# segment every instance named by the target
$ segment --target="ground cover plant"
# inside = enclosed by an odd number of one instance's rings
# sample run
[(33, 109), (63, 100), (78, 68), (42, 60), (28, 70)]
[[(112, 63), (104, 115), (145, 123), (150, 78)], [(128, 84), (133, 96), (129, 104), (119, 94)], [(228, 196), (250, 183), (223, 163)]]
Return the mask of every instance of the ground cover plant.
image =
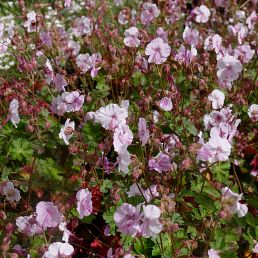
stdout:
[(258, 137), (257, 68), (257, 0), (211, 0), (207, 1), (167, 0), (146, 1), (134, 0), (58, 0), (54, 1), (18, 0), (0, 2), (0, 225), (1, 257), (42, 257), (46, 258), (69, 257), (105, 257), (109, 258), (158, 257), (206, 257), (213, 258), (256, 257), (258, 253), (258, 201), (257, 196), (258, 166), (257, 141)]

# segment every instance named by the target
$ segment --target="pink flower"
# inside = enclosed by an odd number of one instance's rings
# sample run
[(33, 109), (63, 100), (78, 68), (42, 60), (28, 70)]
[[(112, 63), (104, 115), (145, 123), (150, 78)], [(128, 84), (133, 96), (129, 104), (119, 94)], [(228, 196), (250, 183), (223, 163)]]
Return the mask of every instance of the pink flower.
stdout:
[(121, 151), (123, 152), (119, 152), (119, 154), (117, 158), (118, 166), (118, 170), (123, 172), (124, 173), (128, 173), (129, 171), (128, 166), (130, 165), (131, 161), (131, 157), (130, 153), (126, 150)]
[(118, 153), (122, 152), (127, 149), (127, 148), (132, 142), (133, 138), (133, 134), (128, 125), (121, 123), (116, 127), (116, 128), (114, 132), (113, 139), (113, 143), (115, 151)]
[(143, 222), (141, 225), (141, 235), (144, 237), (154, 237), (158, 235), (161, 231), (163, 227), (161, 223), (160, 224), (159, 219), (161, 213), (160, 209), (157, 206), (153, 205), (146, 205), (148, 206), (143, 206), (143, 219), (142, 217)]
[(241, 62), (234, 57), (235, 56), (226, 55), (219, 60), (217, 64), (218, 72), (217, 70), (217, 75), (220, 81), (226, 82), (230, 82), (230, 83), (236, 80), (241, 72), (243, 67), (242, 66)]
[(255, 241), (255, 246), (252, 250), (253, 253), (258, 254), (258, 242)]
[(53, 47), (52, 46), (52, 39), (51, 32), (48, 31), (44, 32), (46, 31), (42, 31), (40, 34), (40, 38), (43, 44), (44, 45), (45, 45), (49, 48)]
[(147, 202), (150, 202), (153, 198), (154, 197), (159, 196), (159, 194), (157, 190), (157, 185), (152, 185), (148, 188), (145, 191), (141, 186), (137, 186), (137, 184), (135, 183), (130, 186), (130, 190), (127, 192), (128, 196), (128, 197), (139, 196), (143, 196)]
[(140, 40), (138, 39), (139, 33), (138, 29), (136, 27), (132, 27), (130, 28), (126, 30), (125, 30), (124, 34), (125, 36), (124, 40), (124, 44), (129, 47), (138, 47), (140, 44)]
[(72, 0), (64, 0), (64, 5), (66, 8), (70, 8), (72, 5)]
[(195, 29), (191, 29), (190, 27), (186, 26), (183, 33), (183, 38), (184, 40), (187, 44), (196, 46), (198, 45), (199, 31)]
[(258, 104), (253, 104), (249, 107), (248, 111), (248, 115), (254, 122), (258, 121)]
[(38, 203), (36, 207), (36, 220), (43, 229), (47, 229), (47, 227), (57, 227), (61, 220), (61, 214), (56, 206), (51, 202), (46, 202), (42, 201)]
[(91, 192), (87, 189), (82, 189), (78, 191), (76, 195), (77, 203), (77, 210), (79, 213), (79, 218), (81, 219), (86, 216), (88, 216), (92, 213), (93, 207), (92, 200), (92, 196)]
[(116, 104), (115, 104), (111, 103), (113, 104), (109, 104), (105, 107), (101, 107), (98, 111), (95, 112), (95, 121), (99, 123), (107, 130), (113, 130), (121, 123), (125, 124), (127, 116), (128, 116), (128, 111), (127, 109)]
[(16, 226), (18, 227), (18, 231), (28, 236), (32, 236), (36, 234), (40, 234), (43, 232), (42, 227), (38, 224), (36, 220), (36, 216), (35, 215), (32, 215), (28, 216), (21, 216), (16, 219)]
[(151, 170), (154, 170), (158, 172), (158, 173), (162, 173), (164, 171), (169, 171), (171, 168), (171, 160), (169, 156), (160, 152), (156, 157), (152, 158), (148, 161), (148, 165)]
[(62, 74), (57, 73), (54, 77), (53, 82), (57, 91), (65, 91), (65, 87), (68, 85), (67, 82)]
[(28, 32), (35, 32), (36, 30), (36, 15), (37, 15), (33, 10), (31, 13), (30, 11), (27, 15), (27, 19), (24, 24), (24, 27), (26, 27)]
[(165, 43), (163, 39), (161, 38), (157, 38), (153, 40), (147, 45), (145, 52), (145, 54), (149, 56), (148, 61), (150, 63), (160, 64), (164, 63), (167, 59), (171, 52), (171, 48), (170, 48), (169, 44)]
[(75, 27), (73, 29), (73, 34), (78, 37), (81, 36), (86, 35), (90, 36), (92, 32), (93, 28), (93, 25), (91, 21), (88, 17), (83, 16), (81, 17), (76, 19), (75, 22)]
[(7, 182), (5, 186), (3, 188), (3, 193), (6, 197), (7, 200), (12, 203), (15, 201), (17, 202), (20, 201), (21, 197), (20, 195), (20, 191), (15, 188), (12, 182)]
[(253, 30), (258, 17), (255, 11), (253, 11), (250, 16), (246, 19), (246, 24), (248, 25), (248, 29), (251, 30)]
[(210, 249), (209, 248), (208, 253), (209, 258), (220, 258), (219, 251), (218, 250)]
[(163, 97), (159, 102), (159, 107), (165, 111), (171, 111), (173, 107), (173, 105), (171, 99), (167, 97)]
[(166, 31), (161, 27), (159, 27), (156, 31), (156, 36), (163, 39), (163, 40), (166, 44), (168, 41), (168, 37), (167, 39), (168, 35), (168, 32)]
[(46, 64), (46, 66), (44, 70), (45, 75), (47, 84), (50, 84), (54, 79), (54, 74), (52, 66), (49, 60), (50, 59), (47, 59)]
[(142, 10), (140, 18), (143, 25), (149, 25), (154, 19), (154, 18), (159, 16), (160, 12), (160, 11), (157, 6), (158, 5), (149, 2), (145, 2), (143, 5), (143, 12)]
[(189, 65), (192, 61), (195, 56), (197, 56), (197, 51), (195, 47), (196, 46), (191, 46), (191, 50), (186, 49), (184, 46), (182, 46), (177, 50), (177, 54), (175, 56), (175, 60), (182, 64), (187, 65)]
[(232, 214), (238, 213), (238, 217), (243, 217), (247, 214), (248, 210), (248, 208), (246, 204), (239, 203), (242, 197), (242, 194), (239, 195), (239, 194), (233, 192), (227, 187), (226, 187), (222, 189), (222, 202), (223, 206), (226, 210)]
[(87, 53), (85, 54), (79, 54), (76, 58), (76, 63), (78, 67), (79, 67), (83, 74), (84, 73), (85, 73), (92, 68), (92, 61), (91, 56)]
[(199, 6), (201, 7), (196, 7), (193, 11), (196, 16), (195, 18), (196, 22), (201, 23), (205, 23), (209, 20), (210, 14), (211, 14), (209, 9), (204, 5)]
[(216, 34), (215, 35), (209, 36), (205, 39), (204, 45), (204, 49), (207, 50), (213, 50), (218, 54), (221, 49), (222, 43), (222, 37), (220, 35)]
[(237, 24), (233, 26), (233, 25), (228, 26), (229, 33), (230, 31), (233, 35), (237, 36), (238, 40), (238, 43), (241, 44), (243, 43), (243, 39), (247, 36), (248, 31), (247, 27), (242, 24), (244, 23), (240, 23), (241, 22), (237, 23)]
[(239, 59), (244, 63), (248, 63), (253, 57), (255, 53), (255, 50), (251, 49), (250, 45), (246, 44), (239, 46), (234, 50), (234, 56)]
[(20, 122), (20, 118), (18, 113), (19, 103), (17, 99), (13, 99), (10, 103), (9, 108), (9, 118), (15, 127), (17, 128), (17, 124)]
[(138, 127), (138, 136), (141, 142), (142, 146), (143, 146), (148, 142), (149, 136), (149, 131), (146, 126), (146, 120), (143, 118), (139, 118)]
[(60, 258), (71, 257), (72, 253), (73, 255), (74, 250), (73, 246), (68, 243), (56, 242), (55, 242), (50, 245), (49, 244), (48, 250), (44, 253), (43, 258)]
[(225, 96), (223, 92), (219, 90), (215, 89), (216, 90), (213, 90), (211, 94), (208, 96), (208, 100), (212, 102), (212, 107), (213, 109), (217, 109), (222, 108), (222, 107), (224, 104)]
[(124, 203), (118, 208), (114, 214), (114, 220), (120, 232), (127, 235), (135, 236), (140, 230), (140, 225), (141, 215), (138, 208), (135, 207), (130, 204), (126, 203)]
[(70, 119), (67, 119), (64, 126), (62, 127), (60, 132), (59, 134), (59, 138), (64, 140), (65, 144), (68, 145), (69, 143), (69, 141), (73, 134), (75, 128), (75, 124), (72, 120), (72, 122), (70, 122)]

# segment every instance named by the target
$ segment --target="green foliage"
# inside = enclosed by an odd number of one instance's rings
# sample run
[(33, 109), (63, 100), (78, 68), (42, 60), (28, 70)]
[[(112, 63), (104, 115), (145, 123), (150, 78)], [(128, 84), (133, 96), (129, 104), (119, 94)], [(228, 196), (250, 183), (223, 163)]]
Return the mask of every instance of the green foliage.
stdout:
[(114, 214), (116, 210), (116, 207), (112, 206), (110, 209), (103, 213), (103, 218), (105, 221), (110, 227), (110, 234), (113, 235), (115, 234), (115, 230), (116, 226), (114, 220)]
[(112, 181), (108, 180), (109, 179), (104, 179), (102, 185), (100, 187), (100, 191), (103, 193), (107, 193), (111, 188), (112, 190), (113, 185)]
[(17, 138), (19, 139), (13, 139), (10, 144), (9, 149), (9, 153), (12, 159), (15, 160), (21, 161), (24, 160), (30, 160), (33, 154), (32, 144), (27, 140), (22, 138)]
[(230, 162), (222, 162), (222, 163), (214, 165), (211, 167), (211, 171), (213, 172), (215, 178), (220, 182), (226, 182), (228, 180), (229, 176)]

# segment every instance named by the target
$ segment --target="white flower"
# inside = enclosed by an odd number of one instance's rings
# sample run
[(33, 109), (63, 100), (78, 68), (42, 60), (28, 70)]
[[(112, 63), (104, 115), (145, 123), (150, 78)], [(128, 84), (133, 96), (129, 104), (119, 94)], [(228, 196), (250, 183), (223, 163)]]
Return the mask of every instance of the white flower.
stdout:
[(159, 107), (165, 111), (171, 111), (173, 107), (173, 105), (171, 99), (167, 97), (162, 98), (159, 102)]
[(241, 62), (234, 57), (227, 54), (227, 55), (223, 57), (218, 61), (217, 65), (218, 71), (217, 70), (217, 75), (220, 81), (224, 82), (228, 82), (230, 83), (234, 81), (239, 77), (239, 73), (241, 73), (243, 67), (242, 66)]
[(128, 111), (127, 109), (116, 104), (111, 103), (113, 104), (109, 104), (105, 107), (102, 107), (98, 110), (95, 113), (95, 121), (101, 123), (102, 126), (107, 130), (113, 130), (121, 123), (125, 124), (127, 116), (128, 116)]
[(238, 194), (233, 192), (227, 187), (226, 187), (222, 189), (222, 200), (223, 206), (227, 208), (227, 210), (233, 214), (237, 213), (238, 215), (238, 217), (243, 217), (247, 214), (248, 210), (248, 208), (246, 204), (241, 204), (240, 201), (242, 197), (242, 194)]
[(129, 171), (128, 166), (130, 165), (131, 161), (131, 157), (130, 153), (126, 150), (122, 151), (124, 152), (120, 152), (118, 157), (117, 158), (118, 166), (118, 170), (123, 172), (124, 173), (128, 173)]
[(75, 128), (75, 124), (72, 120), (72, 122), (70, 122), (70, 119), (67, 119), (64, 126), (62, 127), (60, 132), (59, 134), (59, 138), (64, 140), (65, 144), (69, 145), (69, 141), (73, 134)]
[(163, 39), (161, 38), (157, 38), (153, 40), (147, 45), (145, 52), (145, 54), (149, 56), (148, 61), (150, 63), (161, 64), (165, 62), (170, 54), (171, 53), (171, 49), (168, 43), (165, 43)]
[(44, 253), (43, 258), (58, 258), (71, 256), (73, 254), (74, 250), (73, 246), (68, 243), (56, 242), (55, 242), (50, 245), (49, 245), (48, 249), (49, 250)]
[(122, 152), (127, 149), (127, 148), (132, 142), (133, 138), (133, 134), (128, 125), (121, 123), (116, 127), (116, 128), (114, 132), (113, 139), (113, 143), (115, 151), (118, 153)]
[(222, 108), (222, 107), (224, 104), (225, 96), (223, 92), (219, 90), (215, 89), (216, 90), (213, 90), (211, 94), (208, 96), (208, 100), (212, 102), (212, 107), (213, 109), (217, 109)]
[(19, 114), (18, 113), (19, 103), (17, 99), (13, 99), (10, 103), (9, 108), (9, 116), (11, 121), (16, 128), (17, 128), (17, 125), (15, 124), (18, 124), (20, 120)]
[(33, 10), (31, 13), (30, 11), (27, 15), (27, 19), (24, 24), (24, 27), (26, 27), (28, 32), (35, 32), (36, 30), (36, 14)]
[(15, 188), (13, 184), (14, 183), (8, 182), (7, 183), (3, 188), (3, 193), (6, 197), (7, 200), (12, 203), (12, 202), (16, 201), (17, 202), (21, 199), (20, 192), (20, 191)]
[(125, 30), (124, 34), (125, 36), (124, 40), (124, 44), (129, 47), (138, 47), (140, 44), (140, 40), (138, 39), (139, 33), (138, 29), (136, 27), (132, 27), (130, 28), (126, 30)]
[(256, 122), (257, 120), (258, 122), (258, 104), (253, 104), (249, 107), (248, 111), (248, 115), (252, 120)]
[(211, 14), (209, 9), (204, 5), (199, 6), (201, 7), (197, 7), (192, 11), (194, 12), (196, 16), (195, 18), (196, 22), (201, 23), (205, 23), (209, 20), (210, 14)]

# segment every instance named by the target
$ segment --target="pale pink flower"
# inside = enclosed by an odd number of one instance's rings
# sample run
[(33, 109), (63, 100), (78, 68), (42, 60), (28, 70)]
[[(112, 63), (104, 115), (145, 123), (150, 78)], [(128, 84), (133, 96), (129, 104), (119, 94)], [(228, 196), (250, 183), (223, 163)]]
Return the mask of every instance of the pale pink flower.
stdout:
[(193, 11), (196, 16), (195, 18), (196, 22), (200, 23), (204, 23), (208, 22), (210, 15), (211, 14), (209, 8), (208, 8), (204, 5), (199, 6), (201, 7), (196, 7)]
[(158, 235), (162, 230), (163, 226), (162, 225), (159, 221), (159, 217), (160, 217), (161, 213), (160, 209), (157, 206), (153, 205), (146, 205), (148, 206), (143, 206), (143, 216), (142, 220), (143, 222), (141, 225), (141, 234), (142, 236), (147, 238), (150, 237), (154, 237)]
[(81, 47), (79, 43), (71, 39), (70, 39), (67, 44), (67, 46), (72, 55), (75, 56), (79, 53)]
[(122, 152), (127, 149), (127, 148), (132, 142), (133, 138), (133, 134), (128, 125), (121, 123), (116, 127), (116, 128), (114, 132), (113, 139), (113, 145), (116, 152), (118, 153)]
[(156, 31), (156, 37), (162, 38), (165, 43), (168, 43), (168, 37), (167, 39), (168, 35), (168, 32), (166, 31), (161, 27), (159, 27)]
[(10, 103), (9, 108), (9, 118), (15, 127), (17, 128), (17, 124), (20, 122), (20, 118), (18, 112), (19, 105), (19, 101), (17, 99), (13, 99)]
[(138, 39), (139, 35), (139, 32), (137, 28), (136, 27), (132, 27), (130, 28), (126, 30), (125, 30), (124, 34), (125, 36), (124, 40), (124, 44), (129, 47), (138, 47), (140, 44), (140, 40)]
[(138, 53), (135, 59), (135, 67), (137, 70), (141, 70), (142, 72), (146, 72), (148, 69), (148, 61)]
[(53, 203), (54, 202), (46, 202), (42, 201), (38, 203), (36, 207), (36, 220), (43, 229), (47, 229), (47, 227), (57, 227), (61, 220), (61, 214), (58, 209)]
[(52, 66), (49, 60), (50, 59), (47, 59), (46, 64), (46, 66), (44, 70), (45, 75), (47, 84), (50, 84), (54, 79), (54, 74)]
[(136, 236), (138, 232), (139, 234), (140, 229), (141, 215), (138, 208), (135, 207), (130, 204), (126, 203), (124, 203), (118, 208), (114, 214), (114, 220), (120, 232), (127, 235)]
[(7, 200), (12, 203), (12, 202), (16, 201), (16, 202), (20, 201), (21, 197), (20, 195), (20, 191), (14, 187), (13, 183), (11, 182), (7, 182), (5, 186), (3, 188), (3, 193), (6, 197)]
[(122, 150), (124, 151), (120, 152), (117, 158), (118, 166), (118, 170), (123, 172), (124, 173), (128, 173), (129, 171), (128, 165), (129, 166), (131, 162), (131, 157), (130, 153), (126, 150)]
[(73, 91), (71, 92), (66, 92), (62, 93), (61, 97), (61, 101), (64, 105), (65, 103), (65, 112), (75, 112), (80, 111), (84, 102), (84, 96), (79, 94), (79, 92), (77, 91)]
[(82, 73), (85, 73), (91, 69), (93, 65), (92, 62), (91, 56), (87, 53), (85, 54), (79, 54), (76, 58), (76, 63), (77, 65), (80, 69)]
[(152, 185), (146, 189), (143, 194), (144, 194), (145, 200), (148, 202), (150, 202), (154, 197), (158, 197), (159, 196), (159, 192), (157, 190), (157, 185)]
[(217, 69), (218, 67), (217, 75), (220, 81), (232, 82), (236, 80), (241, 72), (243, 67), (242, 66), (241, 62), (234, 57), (234, 56), (227, 55), (223, 57), (217, 62)]
[(251, 30), (253, 30), (255, 26), (256, 21), (257, 23), (258, 17), (255, 11), (253, 11), (250, 16), (246, 19), (246, 24), (248, 25), (248, 29)]
[(220, 251), (212, 249), (210, 249), (209, 248), (208, 253), (209, 258), (220, 258), (220, 254), (219, 256)]
[(99, 123), (107, 130), (113, 130), (121, 123), (125, 124), (126, 120), (126, 119), (128, 116), (128, 110), (125, 108), (118, 106), (120, 105), (115, 104), (111, 103), (113, 104), (109, 104), (105, 107), (102, 107), (98, 110), (95, 113), (95, 121)]
[(4, 23), (2, 22), (0, 22), (0, 39), (1, 39), (5, 31), (4, 27), (5, 27)]
[(167, 97), (163, 97), (159, 102), (159, 106), (162, 110), (167, 111), (171, 111), (173, 107), (173, 105), (171, 99)]
[(125, 12), (124, 10), (123, 10), (119, 12), (118, 19), (119, 24), (124, 25), (128, 23), (129, 22), (128, 17)]
[(147, 45), (145, 52), (145, 54), (149, 56), (148, 61), (150, 63), (161, 64), (165, 62), (170, 54), (171, 53), (171, 49), (168, 43), (165, 43), (163, 39), (161, 38), (157, 38), (153, 40)]
[(68, 84), (63, 75), (58, 73), (54, 76), (53, 83), (54, 85), (56, 90), (59, 91), (65, 91), (65, 88)]
[(222, 202), (223, 206), (226, 210), (232, 214), (233, 214), (237, 213), (238, 217), (243, 217), (247, 214), (248, 210), (248, 208), (246, 204), (239, 203), (242, 197), (243, 194), (238, 194), (233, 192), (227, 187), (226, 187), (222, 189)]
[(186, 48), (182, 45), (177, 51), (177, 54), (175, 56), (175, 60), (182, 64), (187, 66), (188, 65), (191, 63), (195, 56), (197, 56), (197, 49), (192, 45), (190, 50)]
[(222, 43), (222, 37), (220, 35), (216, 34), (215, 34), (211, 36), (208, 36), (205, 40), (204, 45), (204, 49), (207, 50), (213, 50), (218, 54), (221, 49)]
[(64, 140), (65, 144), (68, 145), (69, 143), (69, 141), (73, 134), (75, 128), (75, 124), (74, 121), (70, 122), (70, 119), (67, 119), (64, 125), (61, 129), (59, 134), (59, 138)]
[(31, 13), (30, 11), (27, 15), (27, 19), (24, 24), (24, 27), (28, 29), (26, 30), (29, 32), (35, 32), (36, 30), (36, 18), (37, 14), (33, 11)]
[(212, 108), (214, 109), (218, 109), (222, 108), (224, 104), (225, 96), (223, 92), (219, 90), (215, 89), (216, 90), (213, 90), (211, 94), (208, 96), (208, 100), (212, 102)]
[(16, 226), (18, 227), (18, 231), (28, 236), (32, 236), (36, 234), (41, 234), (43, 231), (42, 227), (40, 226), (36, 220), (36, 215), (33, 214), (29, 216), (21, 216), (16, 219)]
[(78, 37), (80, 36), (87, 35), (91, 35), (93, 29), (93, 25), (91, 21), (88, 17), (83, 16), (81, 17), (76, 19), (75, 22), (75, 26), (73, 28), (73, 34)]
[(248, 111), (248, 115), (254, 122), (258, 121), (258, 104), (253, 104), (249, 107)]
[(71, 257), (74, 251), (74, 250), (73, 246), (68, 243), (57, 242), (53, 242), (55, 243), (50, 244), (47, 251), (44, 253), (43, 258), (66, 258)]
[(188, 26), (186, 26), (183, 33), (183, 38), (184, 40), (187, 44), (196, 46), (198, 45), (199, 35), (199, 31), (195, 29), (192, 29)]
[(225, 8), (229, 6), (230, 2), (230, 0), (215, 0), (215, 5), (218, 7), (224, 7)]
[(230, 25), (228, 28), (228, 30), (236, 36), (237, 36), (238, 42), (240, 44), (242, 44), (244, 39), (247, 35), (248, 34), (248, 30), (246, 26), (243, 25), (243, 23), (239, 23), (241, 22), (237, 23), (237, 24), (233, 26), (234, 25)]
[(129, 198), (130, 197), (137, 196), (141, 196), (142, 194), (143, 192), (144, 194), (144, 189), (139, 185), (138, 185), (135, 183), (131, 185), (129, 191), (127, 193)]
[(239, 59), (244, 63), (248, 63), (253, 57), (255, 53), (255, 50), (251, 49), (250, 45), (248, 44), (243, 44), (245, 45), (238, 46), (234, 51), (234, 56)]
[(59, 230), (63, 232), (62, 241), (66, 242), (67, 243), (68, 243), (70, 235), (72, 235), (72, 231), (71, 233), (67, 228), (67, 222), (63, 220), (65, 220), (65, 218), (66, 217), (62, 216), (62, 220), (59, 225), (58, 228), (59, 226)]
[(82, 189), (78, 191), (76, 195), (77, 203), (77, 210), (79, 213), (79, 218), (81, 219), (86, 216), (88, 216), (92, 213), (93, 207), (92, 200), (92, 196), (91, 192), (87, 189)]
[(159, 173), (166, 172), (170, 170), (171, 168), (171, 160), (169, 156), (160, 152), (156, 157), (152, 158), (148, 161), (148, 165), (151, 170), (154, 170), (158, 172)]
[(51, 32), (47, 31), (42, 31), (40, 34), (40, 38), (43, 44), (44, 45), (45, 45), (49, 48), (53, 47), (52, 46), (52, 39)]
[(64, 0), (64, 5), (66, 8), (70, 8), (72, 5), (72, 0)]
[(159, 113), (157, 110), (155, 110), (152, 112), (153, 116), (153, 121), (155, 124), (158, 123), (160, 114)]
[(149, 25), (154, 19), (160, 15), (160, 11), (157, 6), (158, 5), (149, 2), (145, 2), (143, 5), (143, 10), (140, 17), (141, 21), (144, 25)]
[(252, 250), (253, 253), (258, 254), (258, 242), (255, 241), (255, 245), (253, 249)]
[(143, 146), (148, 142), (149, 138), (149, 130), (147, 129), (146, 122), (145, 118), (139, 118), (138, 127), (138, 136), (141, 142), (142, 146)]

